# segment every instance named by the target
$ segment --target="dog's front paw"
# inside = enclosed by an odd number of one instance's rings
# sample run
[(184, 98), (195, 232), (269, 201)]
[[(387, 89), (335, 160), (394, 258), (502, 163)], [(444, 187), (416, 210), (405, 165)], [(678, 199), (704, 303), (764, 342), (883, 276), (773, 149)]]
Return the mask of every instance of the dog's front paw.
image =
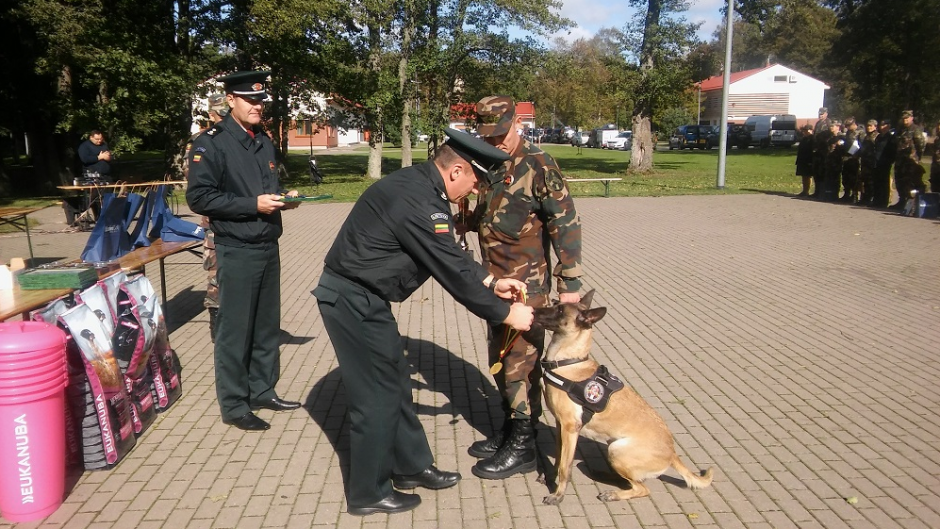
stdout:
[(557, 494), (552, 494), (547, 496), (543, 498), (543, 504), (550, 505), (559, 505), (562, 501), (564, 496), (556, 493)]
[(597, 498), (602, 501), (605, 502), (619, 501), (621, 499), (615, 491), (607, 491), (598, 495)]

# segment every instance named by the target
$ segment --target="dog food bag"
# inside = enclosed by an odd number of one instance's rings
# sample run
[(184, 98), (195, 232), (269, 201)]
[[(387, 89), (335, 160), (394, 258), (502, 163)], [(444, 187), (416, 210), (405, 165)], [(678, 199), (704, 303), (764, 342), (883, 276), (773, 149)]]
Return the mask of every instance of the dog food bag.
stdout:
[(158, 412), (166, 411), (182, 394), (178, 365), (175, 359), (175, 353), (170, 346), (165, 322), (160, 301), (148, 279), (144, 275), (124, 282), (122, 288), (127, 295), (127, 300), (133, 307), (142, 327), (146, 331), (153, 330), (153, 345), (149, 360), (153, 381), (153, 389), (156, 399), (156, 407)]
[(131, 413), (131, 406), (121, 371), (113, 354), (110, 339), (105, 339), (106, 331), (97, 313), (86, 304), (80, 304), (59, 316), (59, 320), (69, 332), (84, 363), (86, 376), (91, 390), (92, 400), (84, 411), (82, 426), (83, 459), (86, 469), (110, 468), (122, 459), (136, 444)]
[(120, 271), (98, 282), (105, 292), (107, 300), (112, 312), (112, 317), (116, 323), (119, 315), (117, 304), (121, 285), (127, 278), (126, 274), (122, 271)]
[(112, 343), (118, 363), (124, 374), (124, 381), (131, 399), (135, 434), (140, 435), (152, 424), (156, 417), (152, 387), (153, 381), (150, 359), (153, 350), (155, 326), (149, 316), (143, 316), (139, 313), (138, 306), (134, 301), (134, 293), (141, 284), (132, 280), (126, 289), (123, 282), (117, 299), (118, 313), (117, 326)]
[(66, 335), (66, 357), (68, 381), (65, 400), (66, 466), (71, 467), (83, 464), (82, 447), (82, 421), (84, 417), (86, 406), (90, 405), (92, 401), (90, 385), (87, 381), (84, 364), (76, 343), (58, 317), (63, 314), (74, 306), (73, 294), (69, 294), (51, 302), (41, 309), (32, 312), (30, 319), (34, 321), (43, 321), (63, 329)]
[(114, 318), (113, 313), (104, 290), (101, 285), (97, 283), (75, 294), (76, 304), (84, 303), (91, 309), (101, 322), (105, 330), (105, 338), (110, 342), (114, 333)]

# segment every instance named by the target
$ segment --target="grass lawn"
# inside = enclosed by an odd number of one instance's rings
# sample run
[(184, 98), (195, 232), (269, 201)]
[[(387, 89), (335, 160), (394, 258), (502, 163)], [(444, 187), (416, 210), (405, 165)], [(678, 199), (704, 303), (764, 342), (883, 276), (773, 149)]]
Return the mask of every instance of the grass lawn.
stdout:
[[(626, 172), (630, 154), (626, 151), (612, 151), (596, 149), (578, 149), (565, 145), (546, 144), (542, 147), (556, 159), (564, 174), (570, 178), (620, 177), (623, 181), (610, 183), (611, 196), (654, 196), (733, 193), (797, 193), (801, 187), (794, 173), (795, 149), (732, 149), (727, 158), (724, 190), (716, 189), (718, 151), (685, 150), (681, 151), (658, 150), (654, 156), (654, 171), (645, 175), (633, 175)], [(333, 196), (333, 201), (355, 201), (372, 182), (365, 177), (368, 161), (368, 147), (363, 146), (350, 150), (314, 151), (325, 180), (318, 188), (311, 185), (307, 168), (308, 152), (292, 151), (287, 158), (288, 178), (281, 184), (287, 189), (297, 189), (305, 195), (328, 194)], [(124, 175), (135, 175), (133, 181), (163, 179), (162, 156), (155, 152), (142, 152), (122, 157), (120, 171)], [(387, 174), (400, 168), (401, 152), (387, 143), (383, 152), (382, 174)], [(570, 184), (574, 196), (603, 196), (604, 186), (600, 181)], [(31, 206), (57, 203), (55, 197), (0, 199), (0, 206)], [(421, 144), (414, 149), (415, 162), (426, 160), (426, 144)]]
[[(718, 150), (704, 151), (657, 151), (654, 156), (654, 171), (646, 175), (633, 175), (626, 172), (630, 153), (625, 151), (612, 151), (596, 149), (582, 149), (579, 155), (577, 149), (566, 145), (547, 144), (542, 147), (556, 159), (564, 174), (570, 178), (621, 177), (623, 181), (610, 183), (611, 196), (653, 196), (760, 192), (769, 193), (799, 193), (800, 181), (794, 175), (795, 149), (750, 149), (743, 151), (732, 149), (726, 160), (725, 189), (716, 189), (718, 158)], [(305, 194), (331, 194), (339, 201), (355, 200), (371, 182), (364, 176), (367, 169), (368, 149), (363, 147), (350, 152), (337, 153), (315, 152), (319, 166), (326, 180), (316, 191), (309, 183), (306, 166), (308, 154), (289, 154), (287, 168), (292, 177), (284, 183), (285, 187), (298, 189)], [(604, 188), (601, 182), (570, 183), (574, 196), (603, 196)], [(383, 175), (400, 167), (400, 150), (386, 146), (383, 153)], [(425, 159), (426, 152), (422, 144), (415, 152), (415, 162)]]

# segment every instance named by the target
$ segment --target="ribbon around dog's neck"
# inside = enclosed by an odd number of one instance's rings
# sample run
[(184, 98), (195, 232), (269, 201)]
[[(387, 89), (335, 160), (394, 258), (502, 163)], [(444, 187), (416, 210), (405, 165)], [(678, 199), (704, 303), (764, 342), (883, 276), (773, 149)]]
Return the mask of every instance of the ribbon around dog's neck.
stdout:
[[(511, 328), (508, 324), (504, 327), (503, 346), (500, 351), (498, 361), (491, 366), (490, 371), (491, 375), (495, 375), (501, 371), (503, 367), (502, 360), (514, 344), (521, 334), (521, 332)], [(526, 303), (527, 299), (525, 290), (521, 290), (522, 299), (522, 303)], [(495, 277), (492, 281), (496, 281)]]

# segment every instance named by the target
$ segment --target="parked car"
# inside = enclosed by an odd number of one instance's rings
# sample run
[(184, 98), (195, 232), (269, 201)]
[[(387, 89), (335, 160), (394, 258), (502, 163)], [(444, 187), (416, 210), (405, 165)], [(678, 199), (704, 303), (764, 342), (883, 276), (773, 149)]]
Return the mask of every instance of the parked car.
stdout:
[(696, 148), (705, 149), (709, 148), (709, 143), (708, 136), (714, 132), (713, 127), (709, 125), (685, 125), (675, 129), (669, 139), (669, 150), (675, 149)]
[(631, 150), (632, 146), (632, 131), (625, 131), (620, 133), (615, 137), (607, 140), (604, 144), (603, 147), (607, 149), (618, 150)]
[[(728, 132), (727, 137), (726, 150), (730, 150), (731, 148), (736, 146), (740, 149), (746, 149), (750, 144), (750, 134), (744, 125), (736, 124), (728, 124)], [(719, 134), (720, 126), (714, 126), (707, 137), (707, 148), (712, 148), (719, 147), (720, 143), (720, 136)]]
[(755, 115), (748, 118), (745, 122), (745, 126), (750, 134), (750, 144), (761, 147), (783, 146), (790, 147), (798, 141), (795, 115), (781, 115)]
[(570, 140), (570, 144), (573, 146), (587, 146), (588, 142), (590, 138), (590, 133), (587, 131), (580, 131), (573, 134)]
[(601, 148), (604, 146), (604, 142), (617, 136), (621, 132), (615, 128), (598, 128), (592, 130), (590, 133), (589, 139), (586, 145), (587, 147), (596, 148)]
[(571, 127), (566, 126), (558, 133), (557, 143), (570, 143), (571, 139), (574, 135), (576, 131)]

